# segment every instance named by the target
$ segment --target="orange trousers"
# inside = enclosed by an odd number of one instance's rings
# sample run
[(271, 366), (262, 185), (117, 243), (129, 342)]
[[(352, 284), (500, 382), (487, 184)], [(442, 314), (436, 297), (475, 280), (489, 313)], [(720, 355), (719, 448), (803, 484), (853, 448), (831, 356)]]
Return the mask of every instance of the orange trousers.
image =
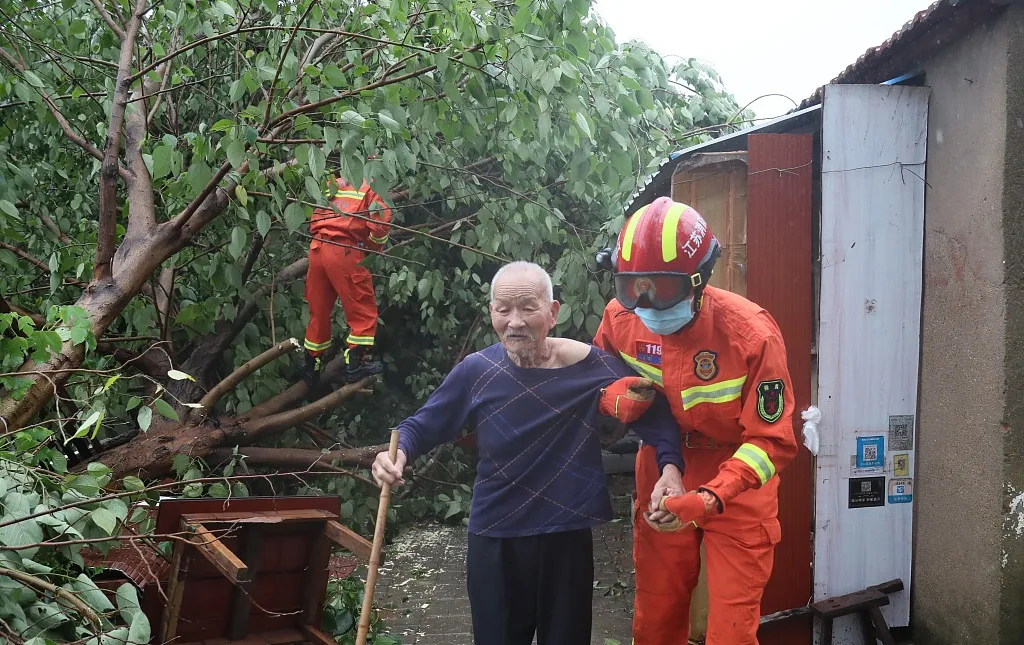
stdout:
[[(305, 297), (309, 307), (310, 318), (307, 326), (304, 346), (309, 353), (316, 356), (331, 347), (331, 315), (335, 302), (340, 298), (350, 329), (346, 342), (348, 346), (370, 346), (374, 344), (378, 313), (371, 273), (367, 268), (359, 264), (366, 255), (361, 251), (315, 240), (311, 244), (305, 287)], [(339, 243), (355, 245), (346, 239)]]
[[(635, 645), (685, 645), (688, 639), (691, 596), (699, 578), (701, 563), (700, 545), (704, 542), (707, 568), (708, 606), (707, 645), (756, 645), (762, 594), (772, 571), (775, 545), (781, 540), (781, 529), (777, 518), (778, 498), (778, 477), (760, 489), (745, 491), (731, 501), (723, 514), (710, 517), (700, 529), (671, 533), (659, 532), (649, 526), (641, 514), (647, 511), (653, 489), (659, 477), (654, 447), (641, 446), (636, 465), (637, 502), (634, 511), (634, 563), (636, 574), (633, 631)], [(689, 492), (714, 477), (721, 462), (731, 456), (733, 450), (696, 450), (683, 447), (685, 461), (684, 486)]]

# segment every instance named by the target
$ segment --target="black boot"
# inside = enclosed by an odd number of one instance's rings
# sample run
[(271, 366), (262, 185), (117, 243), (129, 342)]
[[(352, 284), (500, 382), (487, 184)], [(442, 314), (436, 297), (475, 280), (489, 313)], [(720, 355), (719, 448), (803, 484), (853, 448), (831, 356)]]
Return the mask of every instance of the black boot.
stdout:
[(346, 383), (353, 383), (371, 375), (377, 374), (383, 371), (383, 365), (379, 360), (375, 360), (370, 352), (370, 348), (363, 346), (356, 346), (348, 348), (345, 353), (346, 363), (346, 371), (345, 375)]
[(305, 359), (302, 371), (302, 378), (311, 390), (316, 389), (320, 382), (320, 377), (322, 365), (322, 361), (320, 356), (314, 356), (307, 351), (305, 354)]

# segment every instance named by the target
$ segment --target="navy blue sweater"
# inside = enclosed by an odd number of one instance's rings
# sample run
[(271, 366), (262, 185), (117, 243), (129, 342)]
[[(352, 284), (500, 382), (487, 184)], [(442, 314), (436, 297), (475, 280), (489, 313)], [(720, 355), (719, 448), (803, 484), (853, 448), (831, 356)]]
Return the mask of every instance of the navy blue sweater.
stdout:
[[(469, 521), (469, 532), (492, 537), (510, 537), (543, 534), (595, 526), (613, 518), (596, 427), (599, 389), (624, 376), (636, 376), (621, 360), (594, 346), (585, 360), (561, 369), (523, 369), (513, 363), (500, 343), (466, 357), (456, 366), (422, 408), (399, 425), (401, 449), (406, 453), (409, 463), (437, 445), (454, 440), (467, 422), (475, 429), (479, 458)], [(659, 394), (651, 408), (631, 427), (643, 440), (656, 448), (659, 466), (672, 463), (683, 469), (679, 432), (666, 400)]]

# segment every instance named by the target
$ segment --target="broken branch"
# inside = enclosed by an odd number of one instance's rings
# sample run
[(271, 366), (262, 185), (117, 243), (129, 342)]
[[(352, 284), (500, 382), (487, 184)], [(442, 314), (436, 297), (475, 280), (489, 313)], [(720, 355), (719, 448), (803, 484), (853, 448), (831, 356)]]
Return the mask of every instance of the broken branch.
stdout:
[(258, 369), (285, 354), (300, 348), (300, 343), (294, 338), (290, 338), (280, 343), (247, 362), (233, 372), (214, 387), (198, 402), (201, 407), (200, 414), (204, 416), (208, 414), (210, 409), (227, 393), (232, 390), (235, 386)]

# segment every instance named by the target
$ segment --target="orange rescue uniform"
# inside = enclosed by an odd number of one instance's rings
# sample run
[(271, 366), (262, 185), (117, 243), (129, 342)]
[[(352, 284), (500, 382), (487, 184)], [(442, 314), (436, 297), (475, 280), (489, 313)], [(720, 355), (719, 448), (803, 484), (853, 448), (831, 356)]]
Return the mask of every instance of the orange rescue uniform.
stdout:
[(348, 346), (374, 346), (378, 314), (371, 273), (361, 263), (366, 254), (361, 248), (379, 250), (387, 241), (392, 211), (365, 181), (358, 190), (343, 179), (336, 179), (336, 189), (329, 186), (325, 194), (340, 214), (329, 208), (319, 208), (314, 211), (310, 226), (312, 236), (305, 287), (305, 296), (309, 306), (310, 318), (307, 326), (304, 347), (314, 357), (331, 347), (331, 312), (336, 301), (340, 298), (350, 329), (346, 342)]
[(634, 557), (636, 584), (633, 634), (636, 645), (686, 644), (688, 638), (690, 599), (699, 577), (701, 540), (705, 546), (708, 571), (709, 616), (706, 636), (708, 645), (756, 645), (762, 593), (772, 571), (774, 547), (782, 538), (778, 518), (778, 473), (795, 457), (798, 447), (791, 419), (795, 405), (782, 334), (768, 312), (741, 296), (709, 286), (704, 289), (700, 311), (694, 321), (679, 332), (665, 337), (650, 332), (635, 314), (614, 300), (607, 305), (594, 344), (623, 358), (640, 376), (650, 378), (667, 398), (683, 437), (685, 490), (709, 489), (721, 500), (725, 511), (702, 520), (698, 529), (659, 533), (643, 517), (659, 474), (652, 446), (641, 446), (636, 465), (637, 502), (634, 511)]

